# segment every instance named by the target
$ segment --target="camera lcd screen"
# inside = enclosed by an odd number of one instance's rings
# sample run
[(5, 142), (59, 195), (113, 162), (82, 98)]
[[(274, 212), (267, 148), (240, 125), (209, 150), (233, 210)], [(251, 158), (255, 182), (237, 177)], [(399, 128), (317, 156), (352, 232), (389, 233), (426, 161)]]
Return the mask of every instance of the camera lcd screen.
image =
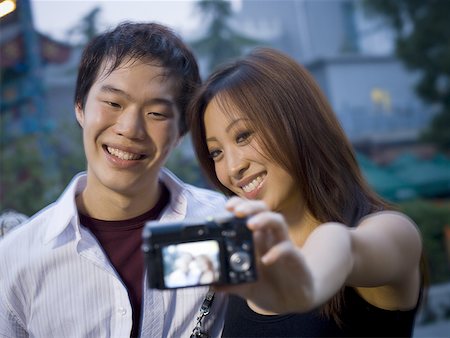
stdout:
[(219, 243), (215, 240), (207, 240), (198, 242), (174, 244), (162, 248), (163, 262), (163, 271), (165, 288), (175, 288), (200, 285), (207, 285), (219, 281), (220, 271)]

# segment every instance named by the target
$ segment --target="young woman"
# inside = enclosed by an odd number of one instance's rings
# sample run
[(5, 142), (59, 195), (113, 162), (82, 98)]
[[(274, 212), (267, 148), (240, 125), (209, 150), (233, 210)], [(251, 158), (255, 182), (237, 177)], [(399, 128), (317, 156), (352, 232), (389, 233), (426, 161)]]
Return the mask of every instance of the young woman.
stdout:
[(239, 216), (248, 216), (248, 227), (253, 231), (256, 245), (259, 279), (255, 283), (217, 289), (239, 295), (230, 297), (223, 333), (223, 337), (378, 336), (411, 336), (423, 286), (423, 272), (421, 268), (422, 246), (420, 233), (414, 223), (406, 216), (394, 210), (371, 190), (362, 176), (351, 146), (330, 106), (312, 78), (304, 68), (288, 56), (270, 48), (258, 48), (247, 56), (218, 70), (212, 74), (196, 95), (189, 110), (193, 142), (200, 164), (211, 181), (227, 195), (237, 195), (228, 201), (228, 209)]

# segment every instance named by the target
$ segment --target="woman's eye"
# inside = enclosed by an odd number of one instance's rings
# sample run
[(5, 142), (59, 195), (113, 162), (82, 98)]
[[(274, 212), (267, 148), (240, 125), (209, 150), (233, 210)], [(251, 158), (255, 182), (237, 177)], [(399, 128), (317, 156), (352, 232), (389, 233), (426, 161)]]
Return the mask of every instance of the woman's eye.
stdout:
[(221, 152), (221, 151), (217, 149), (212, 149), (214, 150), (210, 150), (209, 154), (210, 158), (214, 160), (215, 159), (216, 159), (220, 156)]
[(236, 142), (239, 143), (245, 142), (251, 135), (251, 132), (247, 131), (245, 132), (239, 133), (236, 137)]

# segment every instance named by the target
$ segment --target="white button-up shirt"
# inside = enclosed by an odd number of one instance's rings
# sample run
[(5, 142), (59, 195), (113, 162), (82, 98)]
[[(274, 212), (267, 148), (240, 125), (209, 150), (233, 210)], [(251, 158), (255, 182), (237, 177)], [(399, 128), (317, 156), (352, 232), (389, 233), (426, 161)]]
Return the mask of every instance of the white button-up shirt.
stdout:
[[(86, 174), (79, 174), (71, 183), (57, 201), (11, 232), (0, 241), (0, 337), (39, 337), (43, 338), (96, 337), (107, 337), (124, 338), (130, 336), (132, 324), (132, 310), (126, 288), (96, 240), (86, 228), (80, 226), (75, 198), (86, 186)], [(142, 310), (141, 337), (189, 337), (195, 325), (199, 309), (207, 291), (206, 287), (165, 290), (148, 289), (143, 281), (144, 288)], [(200, 218), (216, 214), (224, 210), (224, 197), (218, 193), (194, 187), (183, 183), (167, 170), (162, 170), (161, 178), (171, 193), (170, 205), (163, 212), (161, 220), (181, 220), (185, 218)], [(217, 293), (210, 314), (205, 318), (205, 323), (212, 337), (217, 337), (221, 334), (226, 297)]]

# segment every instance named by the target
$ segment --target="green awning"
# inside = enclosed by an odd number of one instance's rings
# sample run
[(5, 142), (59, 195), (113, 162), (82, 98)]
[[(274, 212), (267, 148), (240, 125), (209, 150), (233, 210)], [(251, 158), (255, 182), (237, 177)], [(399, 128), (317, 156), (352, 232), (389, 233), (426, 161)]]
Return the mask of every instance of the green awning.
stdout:
[(385, 169), (379, 166), (361, 154), (357, 154), (357, 159), (363, 174), (369, 184), (378, 194), (387, 199), (393, 201), (405, 200), (413, 198), (417, 196), (417, 192), (411, 184)]
[(404, 154), (391, 163), (388, 167), (389, 172), (393, 174), (409, 184), (412, 187), (423, 197), (437, 197), (450, 195), (450, 161), (441, 154), (430, 160), (423, 160), (412, 154)]

